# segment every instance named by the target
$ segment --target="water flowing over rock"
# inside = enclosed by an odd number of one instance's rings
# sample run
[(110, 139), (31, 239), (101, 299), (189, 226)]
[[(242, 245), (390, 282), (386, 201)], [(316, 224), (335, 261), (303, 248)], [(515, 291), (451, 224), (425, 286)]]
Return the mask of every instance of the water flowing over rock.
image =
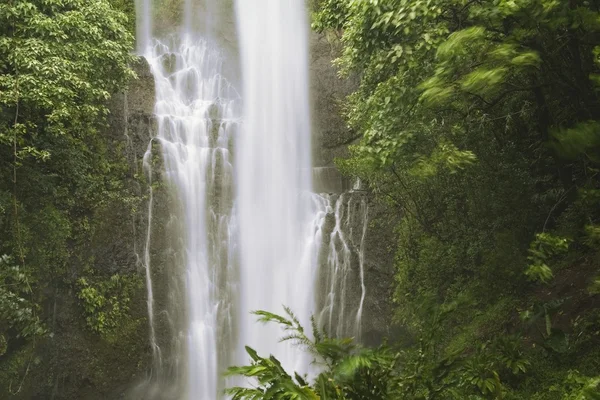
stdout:
[(365, 193), (351, 191), (337, 195), (329, 195), (325, 194), (320, 196), (320, 203), (326, 214), (322, 228), (323, 233), (318, 255), (321, 267), (317, 287), (317, 292), (319, 300), (317, 319), (317, 324), (330, 334), (337, 337), (354, 337), (360, 340), (361, 334), (361, 321), (366, 293), (364, 279), (365, 269), (364, 250), (368, 219), (368, 200)]
[[(145, 269), (148, 294), (149, 337), (154, 359), (149, 379), (135, 391), (138, 398), (207, 400), (220, 399), (226, 384), (222, 374), (228, 365), (248, 362), (244, 348), (247, 344), (263, 354), (274, 354), (290, 372), (311, 373), (311, 358), (291, 346), (277, 343), (283, 331), (256, 323), (250, 312), (258, 309), (281, 313), (284, 305), (290, 307), (307, 327), (313, 314), (321, 326), (333, 335), (359, 337), (366, 292), (364, 250), (369, 200), (358, 191), (339, 195), (313, 193), (313, 176), (320, 176), (317, 191), (342, 190), (342, 182), (330, 185), (323, 182), (342, 178), (330, 167), (327, 174), (312, 167), (308, 61), (308, 14), (303, 2), (272, 0), (256, 3), (239, 0), (236, 5), (242, 85), (235, 85), (236, 78), (231, 79), (231, 50), (213, 36), (217, 25), (203, 23), (217, 8), (216, 3), (187, 0), (182, 4), (183, 18), (168, 33), (152, 28), (150, 1), (138, 1), (138, 36), (138, 49), (149, 62), (156, 86), (156, 136), (149, 142), (143, 167), (149, 184), (148, 226), (145, 247), (140, 259)], [(162, 257), (157, 257), (152, 250), (156, 235), (166, 235)], [(168, 215), (159, 222), (154, 221), (157, 206), (165, 207)]]
[(158, 139), (163, 154), (166, 179), (172, 185), (179, 201), (178, 210), (173, 210), (181, 237), (182, 271), (175, 273), (184, 282), (175, 282), (171, 291), (173, 298), (171, 309), (177, 312), (184, 310), (185, 323), (178, 324), (187, 356), (187, 393), (190, 398), (214, 398), (221, 390), (219, 373), (227, 363), (227, 349), (231, 346), (233, 294), (233, 286), (236, 282), (234, 246), (235, 242), (231, 240), (232, 190), (233, 169), (230, 152), (232, 137), (237, 125), (235, 104), (239, 96), (221, 75), (221, 58), (207, 41), (191, 36), (171, 39), (170, 43), (154, 42), (152, 49), (147, 55), (155, 75), (157, 96), (156, 111), (158, 122)]

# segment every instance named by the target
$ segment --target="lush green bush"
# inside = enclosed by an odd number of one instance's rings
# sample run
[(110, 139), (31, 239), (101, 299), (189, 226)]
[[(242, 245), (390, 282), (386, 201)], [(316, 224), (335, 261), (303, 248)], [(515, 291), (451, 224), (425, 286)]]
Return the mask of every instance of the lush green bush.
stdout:
[(129, 317), (128, 312), (132, 296), (143, 286), (139, 276), (135, 275), (128, 276), (116, 274), (105, 280), (101, 280), (97, 283), (91, 283), (89, 278), (79, 278), (78, 282), (79, 290), (78, 297), (82, 302), (85, 313), (85, 317), (88, 328), (97, 333), (109, 337), (115, 333), (116, 329), (123, 325)]
[[(229, 375), (246, 377), (249, 381), (248, 387), (233, 387), (226, 391), (234, 400), (253, 399), (321, 399), (327, 400), (422, 399), (524, 399), (524, 392), (515, 390), (514, 386), (523, 380), (533, 367), (522, 347), (521, 338), (514, 336), (499, 337), (470, 350), (448, 352), (439, 342), (443, 320), (455, 312), (455, 306), (430, 309), (429, 326), (419, 335), (419, 344), (411, 348), (399, 349), (384, 345), (374, 349), (363, 348), (351, 339), (330, 338), (314, 326), (310, 334), (306, 332), (289, 309), (285, 317), (262, 311), (256, 312), (262, 322), (280, 324), (285, 335), (281, 341), (290, 341), (314, 357), (313, 365), (319, 372), (313, 381), (294, 372), (286, 371), (275, 357), (261, 357), (253, 348), (245, 347), (251, 359), (249, 365), (229, 368)], [(560, 384), (550, 385), (540, 392), (531, 394), (526, 398), (566, 400), (570, 399), (591, 400), (596, 399), (600, 393), (600, 378), (590, 378), (570, 370)]]

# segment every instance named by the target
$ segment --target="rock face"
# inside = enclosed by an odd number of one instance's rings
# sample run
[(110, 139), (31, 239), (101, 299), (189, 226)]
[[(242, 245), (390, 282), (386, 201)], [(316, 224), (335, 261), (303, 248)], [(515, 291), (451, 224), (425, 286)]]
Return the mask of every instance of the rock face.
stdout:
[(154, 80), (148, 64), (145, 59), (139, 57), (137, 65), (133, 66), (138, 78), (132, 80), (126, 92), (114, 94), (111, 101), (111, 113), (109, 119), (109, 128), (108, 133), (116, 140), (127, 140), (127, 154), (131, 165), (134, 169), (138, 167), (148, 146), (150, 138), (156, 130), (154, 119), (154, 105), (155, 101)]
[(357, 80), (353, 78), (345, 79), (339, 79), (337, 71), (332, 64), (339, 51), (338, 45), (331, 42), (324, 35), (312, 32), (310, 39), (310, 58), (311, 90), (313, 109), (313, 156), (315, 165), (332, 167), (334, 158), (347, 156), (347, 146), (356, 140), (359, 136), (348, 128), (342, 116), (341, 105), (347, 95), (351, 94), (357, 86)]
[[(334, 159), (348, 156), (348, 146), (360, 139), (360, 134), (350, 130), (343, 119), (341, 105), (344, 100), (358, 85), (356, 78), (340, 79), (332, 63), (339, 53), (339, 48), (335, 40), (330, 40), (322, 34), (312, 33), (310, 42), (311, 62), (310, 66), (313, 109), (313, 158), (315, 167), (313, 172), (315, 192), (341, 195), (341, 213), (352, 216), (344, 229), (348, 234), (348, 242), (351, 249), (351, 271), (354, 278), (348, 288), (349, 304), (358, 304), (362, 291), (356, 276), (360, 273), (361, 257), (366, 295), (364, 301), (362, 319), (361, 340), (367, 344), (379, 344), (383, 338), (392, 336), (392, 298), (394, 247), (395, 240), (394, 231), (396, 217), (385, 207), (375, 201), (372, 195), (358, 183), (342, 176), (335, 166)], [(361, 212), (367, 212), (368, 223), (364, 236), (356, 234), (363, 230)], [(367, 205), (366, 209), (360, 206), (364, 201)]]
[[(131, 298), (130, 309), (131, 326), (119, 326), (114, 337), (106, 338), (90, 332), (83, 324), (81, 313), (81, 301), (72, 294), (58, 297), (60, 310), (54, 337), (51, 341), (52, 367), (44, 377), (54, 376), (52, 392), (43, 386), (35, 398), (60, 400), (99, 399), (122, 399), (132, 383), (145, 378), (150, 360), (150, 350), (148, 345), (146, 297), (146, 289), (140, 284)], [(146, 61), (142, 59), (133, 67), (139, 78), (131, 82), (127, 90), (112, 96), (107, 128), (104, 133), (108, 146), (116, 153), (125, 157), (129, 170), (125, 184), (138, 205), (132, 209), (119, 202), (94, 218), (102, 222), (89, 247), (95, 261), (93, 268), (108, 276), (115, 273), (130, 274), (139, 278), (139, 283), (143, 282), (144, 271), (137, 253), (143, 248), (143, 235), (147, 223), (146, 218), (147, 186), (141, 170), (142, 159), (155, 128), (153, 112), (154, 106), (154, 81)]]

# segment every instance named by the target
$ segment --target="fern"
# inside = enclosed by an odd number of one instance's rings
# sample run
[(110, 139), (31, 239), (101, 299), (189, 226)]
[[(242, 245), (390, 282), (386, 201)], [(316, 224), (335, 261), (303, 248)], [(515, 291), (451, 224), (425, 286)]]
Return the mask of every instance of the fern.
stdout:
[(289, 308), (284, 307), (286, 317), (264, 311), (253, 312), (261, 323), (275, 323), (281, 326), (285, 333), (279, 342), (289, 342), (312, 354), (315, 358), (314, 362), (325, 366), (311, 387), (305, 378), (294, 371), (291, 376), (274, 356), (263, 358), (252, 347), (245, 347), (251, 359), (250, 365), (229, 367), (227, 376), (242, 376), (254, 381), (253, 388), (235, 387), (227, 389), (226, 393), (234, 400), (273, 399), (283, 400), (294, 399), (310, 400), (315, 399), (332, 400), (386, 398), (382, 396), (390, 391), (389, 377), (395, 366), (397, 356), (384, 349), (364, 349), (356, 345), (352, 338), (331, 338), (317, 328), (315, 319), (311, 317), (311, 326), (314, 339), (308, 337), (298, 319)]

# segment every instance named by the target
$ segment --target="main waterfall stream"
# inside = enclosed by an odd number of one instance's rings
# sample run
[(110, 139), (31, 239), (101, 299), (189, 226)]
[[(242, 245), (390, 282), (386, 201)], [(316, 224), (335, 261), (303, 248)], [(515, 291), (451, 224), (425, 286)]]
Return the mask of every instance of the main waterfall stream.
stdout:
[[(149, 184), (148, 226), (143, 262), (146, 272), (150, 337), (154, 359), (152, 373), (139, 398), (206, 400), (220, 399), (226, 384), (222, 374), (228, 365), (249, 362), (243, 346), (248, 345), (265, 355), (274, 354), (290, 372), (310, 373), (310, 359), (298, 350), (277, 342), (283, 332), (278, 328), (257, 324), (251, 311), (260, 310), (282, 313), (284, 305), (290, 307), (306, 327), (314, 313), (320, 325), (334, 335), (360, 335), (360, 321), (365, 296), (363, 247), (367, 223), (367, 200), (354, 194), (324, 195), (312, 193), (311, 136), (308, 85), (308, 26), (306, 6), (301, 0), (237, 0), (235, 6), (239, 44), (242, 87), (235, 88), (224, 70), (229, 59), (216, 37), (212, 17), (219, 3), (185, 0), (181, 5), (182, 19), (167, 31), (153, 28), (152, 14), (174, 11), (168, 8), (153, 9), (151, 0), (138, 0), (138, 51), (147, 59), (156, 82), (156, 132), (143, 161)], [(168, 256), (157, 262), (151, 248), (158, 230), (154, 221), (156, 189), (169, 192), (169, 215), (161, 229), (168, 237)]]
[(290, 307), (304, 325), (308, 326), (314, 307), (314, 285), (317, 269), (317, 236), (322, 216), (312, 206), (310, 124), (308, 90), (308, 24), (304, 2), (295, 0), (268, 0), (258, 1), (236, 0), (240, 42), (244, 101), (244, 124), (239, 140), (237, 179), (240, 218), (241, 272), (240, 334), (238, 352), (241, 356), (244, 344), (248, 344), (262, 354), (274, 353), (285, 367), (305, 372), (308, 367), (307, 360), (298, 359), (293, 348), (272, 348), (282, 334), (278, 328), (253, 323), (250, 311), (262, 309), (282, 314), (282, 304)]

